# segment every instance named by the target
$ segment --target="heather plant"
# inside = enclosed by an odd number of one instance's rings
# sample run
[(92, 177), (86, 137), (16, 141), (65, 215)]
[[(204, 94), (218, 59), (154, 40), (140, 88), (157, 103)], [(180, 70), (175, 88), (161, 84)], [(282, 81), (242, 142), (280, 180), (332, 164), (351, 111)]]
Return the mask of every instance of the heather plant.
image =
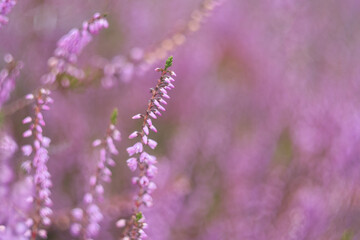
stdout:
[(14, 6), (15, 6), (17, 1), (15, 0), (1, 0), (0, 5), (0, 29), (6, 24), (8, 23), (9, 19), (7, 16), (11, 11)]
[(156, 157), (151, 155), (144, 151), (144, 147), (147, 146), (151, 149), (156, 149), (157, 143), (155, 140), (148, 138), (150, 131), (157, 132), (156, 128), (153, 124), (151, 119), (157, 119), (157, 117), (162, 115), (160, 111), (165, 111), (165, 108), (160, 104), (167, 105), (167, 103), (164, 98), (168, 99), (170, 98), (167, 91), (174, 88), (172, 75), (173, 76), (177, 75), (168, 69), (172, 66), (173, 57), (169, 57), (167, 60), (164, 68), (156, 68), (155, 71), (160, 72), (161, 75), (155, 88), (151, 88), (150, 92), (152, 95), (145, 114), (137, 114), (132, 117), (132, 119), (141, 119), (142, 121), (141, 130), (132, 132), (129, 137), (131, 139), (137, 138), (140, 140), (132, 146), (127, 148), (127, 151), (130, 158), (126, 162), (131, 171), (134, 171), (138, 168), (140, 172), (138, 177), (132, 177), (132, 183), (139, 187), (138, 193), (134, 200), (134, 212), (127, 221), (123, 218), (116, 222), (118, 227), (124, 227), (123, 236), (126, 239), (144, 239), (148, 237), (144, 231), (147, 226), (144, 215), (140, 210), (141, 206), (151, 207), (153, 204), (152, 192), (156, 189), (156, 185), (152, 180), (157, 173), (156, 161)]
[(88, 239), (225, 240), (230, 239), (279, 240), (360, 240), (359, 189), (360, 176), (359, 147), (360, 140), (359, 75), (359, 0), (330, 1), (261, 0), (253, 1), (198, 0), (68, 1), (26, 1), (0, 0), (0, 240), (62, 239)]
[(115, 108), (111, 116), (111, 120), (107, 130), (104, 139), (97, 139), (92, 143), (93, 147), (98, 147), (100, 148), (98, 161), (94, 173), (90, 176), (89, 183), (89, 191), (84, 194), (83, 201), (84, 207), (76, 208), (72, 209), (71, 213), (73, 218), (74, 223), (71, 226), (71, 233), (76, 236), (81, 236), (81, 239), (87, 239), (95, 237), (98, 233), (100, 229), (99, 223), (104, 218), (97, 203), (103, 201), (104, 197), (104, 182), (111, 182), (111, 172), (109, 167), (115, 165), (115, 161), (112, 159), (112, 155), (118, 155), (118, 151), (114, 145), (114, 141), (120, 141), (121, 135), (119, 131), (116, 127), (118, 111)]

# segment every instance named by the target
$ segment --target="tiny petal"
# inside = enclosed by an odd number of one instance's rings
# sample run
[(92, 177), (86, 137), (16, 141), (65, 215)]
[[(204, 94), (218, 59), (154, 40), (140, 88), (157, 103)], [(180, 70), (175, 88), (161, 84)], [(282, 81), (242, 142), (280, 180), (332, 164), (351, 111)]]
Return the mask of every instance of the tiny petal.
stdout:
[(29, 218), (28, 218), (25, 223), (25, 224), (27, 227), (31, 227), (32, 226), (34, 222), (33, 223), (33, 219)]
[(167, 105), (167, 102), (163, 99), (162, 98), (158, 101), (161, 101), (159, 102), (165, 105)]
[(151, 149), (155, 149), (157, 145), (157, 142), (151, 139), (148, 139), (148, 145)]
[(99, 146), (102, 142), (100, 139), (97, 139), (93, 141), (92, 146), (95, 147)]
[(30, 129), (26, 131), (23, 133), (23, 136), (24, 138), (29, 137), (32, 135), (32, 131)]
[(148, 140), (148, 139), (147, 135), (143, 135), (142, 140), (144, 144), (147, 144)]
[(137, 114), (133, 116), (132, 119), (139, 119), (143, 116), (141, 114)]
[(152, 178), (153, 177), (157, 174), (158, 170), (157, 167), (153, 166), (155, 165), (150, 165), (148, 168), (146, 173), (147, 175), (148, 176)]
[(119, 154), (118, 153), (118, 151), (115, 146), (113, 142), (113, 139), (111, 137), (107, 137), (107, 144), (111, 153), (115, 155)]
[(51, 139), (47, 137), (43, 137), (42, 141), (42, 145), (47, 148), (48, 147), (49, 147), (51, 140)]
[(146, 239), (148, 237), (146, 233), (141, 229), (139, 231), (140, 236), (138, 237), (141, 239)]
[(160, 103), (156, 100), (154, 100), (154, 104), (159, 107), (160, 105)]
[(24, 118), (22, 122), (24, 124), (30, 123), (32, 120), (33, 119), (29, 116), (25, 118)]
[(161, 112), (157, 110), (155, 110), (155, 114), (159, 115), (157, 116), (162, 116)]
[(31, 100), (34, 99), (34, 95), (33, 94), (29, 94), (25, 96), (25, 99)]
[(47, 234), (46, 230), (42, 229), (41, 228), (38, 232), (39, 236), (42, 238), (47, 238)]
[(139, 184), (143, 187), (147, 186), (149, 184), (149, 180), (146, 176), (142, 176), (139, 180)]
[(93, 197), (90, 193), (86, 193), (84, 196), (84, 202), (88, 204), (92, 202), (93, 201)]
[(144, 133), (147, 135), (149, 134), (149, 129), (146, 124), (143, 128)]
[(139, 159), (141, 163), (142, 162), (146, 162), (144, 161), (148, 158), (149, 154), (145, 152), (142, 152)]
[(21, 166), (25, 171), (29, 173), (31, 170), (31, 163), (29, 160), (24, 162), (21, 164)]
[(128, 138), (131, 139), (132, 139), (138, 136), (138, 131), (134, 131), (134, 132), (130, 134)]
[(21, 148), (24, 155), (27, 156), (31, 155), (33, 149), (31, 145), (26, 145)]
[(110, 166), (115, 166), (115, 161), (111, 158), (107, 158), (107, 162), (109, 165)]
[(131, 171), (135, 171), (137, 167), (137, 159), (135, 158), (131, 158), (127, 160), (127, 164)]
[(150, 112), (149, 115), (151, 117), (154, 119), (157, 119), (157, 116), (153, 113), (155, 112)]
[(154, 125), (151, 125), (150, 128), (152, 131), (157, 132), (157, 130)]
[(46, 110), (44, 111), (50, 110), (50, 107), (47, 105), (43, 105), (42, 108), (42, 110)]
[(119, 132), (116, 128), (113, 132), (112, 137), (115, 139), (113, 140), (120, 141), (121, 139), (121, 135), (120, 130)]
[(146, 121), (149, 126), (152, 126), (152, 122), (150, 118), (149, 117)]
[(156, 164), (157, 163), (156, 158), (156, 157), (152, 155), (148, 155), (145, 161), (146, 161), (147, 164)]
[(129, 155), (130, 156), (134, 155), (136, 152), (135, 148), (134, 147), (134, 146), (130, 147), (129, 147), (126, 149)]
[(133, 185), (137, 184), (137, 183), (139, 179), (139, 177), (133, 177), (132, 180), (132, 184), (135, 184)]
[(97, 180), (96, 176), (91, 176), (89, 182), (91, 186), (94, 186), (96, 184)]
[(154, 182), (150, 182), (148, 185), (147, 192), (152, 193), (157, 187), (155, 183)]
[(159, 105), (158, 108), (159, 109), (163, 111), (167, 111), (166, 110), (163, 106)]
[(25, 231), (24, 235), (26, 238), (30, 238), (31, 236), (31, 229), (30, 231), (29, 229)]
[(37, 139), (36, 141), (35, 139), (34, 144), (35, 149), (39, 149), (40, 147), (40, 143)]
[(78, 236), (80, 233), (81, 229), (81, 225), (79, 223), (75, 223), (71, 225), (70, 230), (71, 234), (74, 236)]
[(40, 216), (44, 217), (48, 216), (52, 214), (52, 210), (49, 208), (47, 207), (43, 207), (45, 208), (41, 208), (40, 211)]
[(104, 189), (102, 185), (100, 185), (100, 184), (96, 186), (95, 191), (100, 195), (102, 195), (104, 193)]
[(126, 225), (126, 220), (125, 219), (121, 219), (116, 222), (116, 226), (119, 228), (125, 227)]
[(51, 222), (50, 218), (46, 217), (42, 219), (42, 223), (46, 226), (48, 226), (52, 223)]
[(167, 94), (167, 92), (164, 88), (160, 88), (160, 92), (164, 93), (162, 94)]
[(127, 150), (130, 156), (131, 156), (136, 153), (139, 153), (143, 151), (143, 146), (141, 142), (139, 142), (135, 143), (132, 147), (127, 148)]
[(153, 201), (152, 197), (148, 194), (144, 194), (142, 197), (143, 203), (146, 205), (144, 206), (151, 207), (153, 205)]

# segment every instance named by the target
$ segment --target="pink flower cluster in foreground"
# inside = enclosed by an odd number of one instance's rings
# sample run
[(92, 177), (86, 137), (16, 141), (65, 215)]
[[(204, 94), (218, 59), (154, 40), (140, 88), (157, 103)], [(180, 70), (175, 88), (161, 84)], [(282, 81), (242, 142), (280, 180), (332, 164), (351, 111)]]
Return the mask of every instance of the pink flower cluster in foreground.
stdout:
[(23, 119), (23, 124), (30, 124), (29, 129), (22, 134), (24, 138), (32, 137), (32, 143), (22, 147), (23, 154), (27, 157), (32, 156), (32, 160), (26, 160), (22, 165), (25, 170), (32, 175), (35, 191), (34, 195), (29, 197), (28, 200), (34, 203), (34, 208), (35, 212), (27, 219), (26, 224), (30, 229), (25, 232), (25, 236), (35, 239), (37, 235), (45, 239), (47, 235), (45, 228), (51, 224), (50, 216), (52, 212), (51, 208), (52, 202), (50, 198), (51, 193), (50, 188), (52, 184), (49, 171), (48, 172), (47, 162), (49, 158), (47, 149), (51, 140), (43, 135), (43, 127), (45, 123), (42, 111), (50, 109), (48, 104), (52, 103), (53, 101), (49, 96), (50, 92), (49, 90), (42, 88), (35, 94), (29, 94), (26, 98), (35, 100), (34, 111), (34, 116), (29, 116)]
[(156, 149), (157, 143), (155, 140), (149, 138), (150, 130), (157, 132), (156, 128), (153, 124), (151, 119), (157, 119), (157, 116), (162, 116), (161, 111), (165, 111), (164, 105), (168, 103), (164, 100), (169, 98), (168, 91), (174, 88), (172, 76), (176, 76), (176, 74), (168, 69), (172, 64), (172, 56), (167, 61), (164, 69), (159, 68), (154, 69), (162, 74), (161, 75), (155, 87), (150, 89), (152, 96), (148, 103), (148, 106), (145, 114), (137, 114), (131, 118), (136, 119), (142, 119), (141, 131), (135, 131), (129, 135), (129, 139), (133, 139), (137, 138), (139, 140), (132, 146), (127, 148), (127, 151), (130, 158), (127, 160), (127, 164), (131, 171), (139, 170), (139, 175), (132, 178), (132, 183), (138, 186), (139, 190), (134, 203), (134, 213), (126, 223), (126, 219), (120, 219), (117, 223), (117, 227), (124, 227), (123, 234), (125, 239), (144, 239), (148, 236), (143, 230), (148, 226), (145, 222), (145, 218), (139, 208), (143, 205), (150, 208), (153, 204), (153, 200), (151, 194), (157, 187), (155, 183), (151, 180), (156, 176), (158, 170), (155, 165), (157, 162), (155, 157), (144, 151), (144, 147), (147, 146), (152, 149)]

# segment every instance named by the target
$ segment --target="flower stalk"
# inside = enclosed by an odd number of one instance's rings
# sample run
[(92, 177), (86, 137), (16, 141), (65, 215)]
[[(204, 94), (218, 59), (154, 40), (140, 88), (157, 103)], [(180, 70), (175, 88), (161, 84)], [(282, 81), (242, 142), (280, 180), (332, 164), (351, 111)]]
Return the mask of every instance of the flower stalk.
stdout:
[(96, 139), (93, 143), (93, 147), (100, 147), (100, 154), (96, 169), (94, 173), (89, 180), (89, 190), (83, 197), (83, 207), (74, 208), (71, 212), (73, 219), (73, 223), (70, 230), (72, 235), (77, 236), (83, 240), (91, 239), (97, 235), (100, 229), (100, 223), (104, 217), (98, 204), (104, 199), (104, 182), (111, 182), (111, 174), (110, 167), (114, 166), (116, 162), (112, 159), (112, 155), (117, 155), (118, 151), (114, 145), (114, 141), (121, 141), (121, 135), (119, 131), (116, 127), (118, 110), (116, 108), (112, 113), (109, 126), (103, 139)]
[(144, 114), (137, 114), (131, 118), (136, 119), (142, 119), (141, 131), (136, 131), (130, 134), (129, 138), (133, 139), (137, 138), (139, 140), (132, 146), (127, 148), (127, 151), (130, 158), (127, 160), (127, 164), (131, 171), (139, 170), (139, 175), (132, 178), (132, 183), (140, 187), (134, 201), (134, 211), (128, 221), (121, 219), (117, 222), (117, 227), (124, 227), (123, 232), (123, 239), (145, 239), (147, 236), (144, 230), (147, 226), (144, 216), (140, 210), (141, 206), (151, 207), (153, 205), (152, 192), (156, 189), (156, 185), (152, 180), (157, 173), (156, 161), (156, 157), (151, 155), (144, 151), (145, 146), (147, 146), (151, 149), (155, 149), (157, 145), (156, 141), (149, 138), (150, 130), (157, 133), (157, 130), (153, 124), (151, 119), (157, 119), (157, 117), (162, 115), (160, 111), (165, 111), (164, 105), (168, 104), (165, 99), (169, 99), (168, 91), (174, 88), (172, 76), (176, 76), (175, 72), (168, 70), (172, 65), (173, 58), (169, 56), (164, 68), (157, 68), (154, 70), (161, 73), (156, 86), (150, 89), (151, 97), (148, 103), (147, 109)]

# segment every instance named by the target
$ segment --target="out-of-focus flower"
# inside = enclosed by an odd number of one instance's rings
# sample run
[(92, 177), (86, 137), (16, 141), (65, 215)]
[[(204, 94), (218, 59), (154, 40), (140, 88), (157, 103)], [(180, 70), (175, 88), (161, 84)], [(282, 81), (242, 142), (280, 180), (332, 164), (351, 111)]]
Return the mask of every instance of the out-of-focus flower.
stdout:
[(98, 235), (100, 228), (100, 223), (103, 219), (103, 215), (99, 206), (98, 203), (103, 200), (104, 192), (104, 182), (111, 182), (111, 172), (109, 167), (116, 165), (111, 155), (117, 155), (118, 153), (113, 141), (121, 141), (121, 136), (119, 130), (115, 127), (117, 120), (117, 109), (115, 109), (112, 114), (110, 123), (104, 139), (96, 139), (93, 143), (93, 147), (100, 147), (100, 154), (96, 169), (92, 176), (89, 178), (89, 186), (90, 190), (83, 197), (83, 207), (73, 209), (71, 213), (73, 218), (73, 222), (70, 228), (71, 234), (75, 236), (81, 236), (85, 239), (91, 239)]
[(1, 70), (0, 71), (0, 109), (4, 102), (5, 102), (9, 99), (11, 92), (14, 90), (15, 86), (15, 81), (17, 77), (18, 77), (20, 73), (20, 69), (23, 67), (23, 63), (15, 61), (12, 55), (7, 53), (4, 57), (4, 61), (6, 62), (6, 67)]
[(0, 30), (1, 28), (1, 27), (8, 23), (9, 20), (7, 16), (5, 15), (8, 15), (12, 9), (16, 4), (17, 1), (15, 0), (0, 0)]
[[(48, 60), (48, 64), (51, 69), (50, 73), (43, 76), (43, 81), (46, 83), (53, 83), (56, 79), (59, 74), (67, 74), (78, 79), (84, 78), (84, 74), (83, 70), (79, 69), (74, 65), (77, 61), (78, 56), (86, 46), (90, 43), (92, 39), (92, 35), (96, 35), (102, 29), (108, 27), (108, 23), (104, 16), (100, 15), (99, 13), (95, 13), (91, 19), (84, 22), (81, 29), (72, 29), (69, 33), (65, 35), (58, 41), (56, 50), (53, 57)], [(61, 83), (64, 87), (68, 86), (67, 78)]]

